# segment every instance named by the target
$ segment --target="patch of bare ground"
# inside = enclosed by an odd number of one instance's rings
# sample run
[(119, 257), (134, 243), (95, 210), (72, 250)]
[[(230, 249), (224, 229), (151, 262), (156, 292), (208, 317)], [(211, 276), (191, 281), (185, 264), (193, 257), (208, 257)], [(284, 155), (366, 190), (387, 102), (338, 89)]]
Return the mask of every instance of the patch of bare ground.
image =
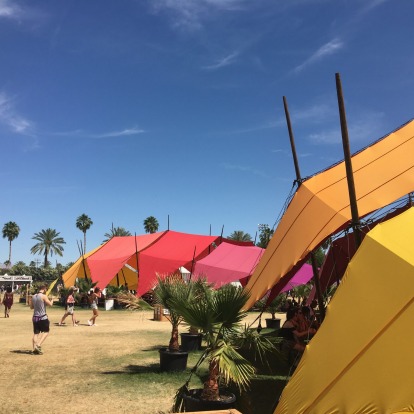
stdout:
[[(26, 304), (14, 303), (9, 318), (0, 317), (0, 345), (1, 363), (0, 368), (1, 410), (2, 414), (33, 413), (122, 413), (157, 414), (170, 412), (175, 391), (187, 380), (188, 372), (170, 374), (159, 372), (159, 348), (167, 345), (170, 335), (170, 323), (154, 321), (152, 312), (132, 312), (121, 310), (109, 311), (101, 310), (95, 327), (88, 326), (87, 321), (91, 314), (90, 310), (76, 309), (76, 316), (80, 321), (79, 327), (73, 327), (69, 318), (66, 319), (66, 325), (61, 327), (57, 325), (64, 312), (63, 307), (55, 306), (47, 310), (51, 324), (51, 333), (42, 346), (44, 355), (35, 355), (31, 353), (32, 325), (31, 318), (32, 312)], [(190, 354), (188, 366), (192, 367), (198, 356)], [(254, 320), (256, 315), (249, 315), (248, 321)], [(183, 327), (179, 330), (184, 333), (187, 329)]]

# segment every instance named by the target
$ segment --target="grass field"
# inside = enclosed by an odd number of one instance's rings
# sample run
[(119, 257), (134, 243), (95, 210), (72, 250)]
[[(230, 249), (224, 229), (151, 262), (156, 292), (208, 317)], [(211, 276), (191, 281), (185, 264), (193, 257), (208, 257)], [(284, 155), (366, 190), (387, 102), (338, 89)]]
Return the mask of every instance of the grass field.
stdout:
[[(51, 324), (51, 333), (42, 346), (44, 355), (32, 355), (32, 325), (31, 318), (32, 312), (26, 304), (14, 303), (9, 318), (4, 318), (4, 306), (0, 307), (0, 346), (1, 360), (0, 371), (1, 401), (0, 405), (2, 414), (33, 413), (122, 413), (157, 414), (170, 412), (175, 391), (187, 380), (188, 372), (178, 373), (163, 373), (159, 371), (159, 348), (167, 345), (170, 335), (170, 323), (154, 321), (152, 312), (131, 312), (123, 310), (100, 311), (96, 327), (88, 326), (87, 321), (91, 314), (90, 310), (76, 309), (76, 316), (80, 323), (78, 327), (73, 327), (68, 317), (65, 326), (57, 326), (64, 311), (62, 307), (55, 306), (47, 310)], [(190, 353), (187, 367), (191, 368), (197, 360), (197, 354)], [(194, 375), (191, 386), (196, 387), (201, 386), (201, 381)], [(250, 314), (248, 320), (253, 320), (257, 314)], [(179, 331), (186, 332), (185, 326)]]

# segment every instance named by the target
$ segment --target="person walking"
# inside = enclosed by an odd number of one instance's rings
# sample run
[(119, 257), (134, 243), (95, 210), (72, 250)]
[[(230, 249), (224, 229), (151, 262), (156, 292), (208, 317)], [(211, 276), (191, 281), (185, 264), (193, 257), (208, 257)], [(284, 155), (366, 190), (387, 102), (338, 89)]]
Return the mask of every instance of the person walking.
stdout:
[(78, 322), (75, 317), (74, 310), (75, 301), (74, 292), (75, 288), (71, 287), (68, 292), (68, 295), (66, 299), (65, 312), (60, 322), (59, 321), (59, 326), (62, 326), (67, 316), (71, 315), (72, 319), (72, 323), (74, 327), (78, 327)]
[(39, 355), (43, 353), (41, 346), (48, 336), (49, 332), (49, 327), (50, 323), (48, 317), (46, 313), (46, 306), (52, 306), (54, 302), (49, 300), (45, 293), (47, 290), (47, 285), (40, 285), (39, 289), (37, 294), (33, 295), (30, 307), (34, 312), (33, 313), (32, 322), (33, 320), (33, 330), (34, 334), (32, 339), (33, 347), (33, 354)]
[(97, 287), (95, 287), (94, 291), (91, 293), (89, 297), (89, 301), (93, 314), (92, 318), (88, 321), (88, 325), (91, 326), (97, 326), (95, 322), (97, 317), (99, 316), (98, 305), (99, 298), (101, 298), (102, 294), (101, 289)]
[(5, 308), (5, 318), (9, 318), (9, 314), (12, 306), (13, 304), (14, 297), (11, 286), (7, 286), (6, 291), (4, 294), (3, 298), (3, 302), (2, 302)]

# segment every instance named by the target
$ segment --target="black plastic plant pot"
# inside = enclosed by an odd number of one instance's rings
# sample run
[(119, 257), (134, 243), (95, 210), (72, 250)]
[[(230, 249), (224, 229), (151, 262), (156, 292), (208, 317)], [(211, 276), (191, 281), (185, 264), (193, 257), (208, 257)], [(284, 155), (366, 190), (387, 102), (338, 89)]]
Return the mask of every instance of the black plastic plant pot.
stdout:
[(280, 324), (281, 320), (279, 319), (266, 318), (266, 327), (272, 329), (280, 329)]
[(185, 403), (185, 408), (186, 412), (194, 412), (207, 411), (224, 410), (234, 408), (236, 397), (234, 394), (227, 391), (220, 391), (220, 400), (216, 401), (208, 401), (200, 399), (202, 389), (193, 389), (189, 390), (189, 394), (183, 396)]
[(181, 349), (188, 352), (200, 350), (201, 349), (202, 341), (202, 334), (180, 333), (181, 339)]
[(188, 352), (184, 351), (178, 351), (172, 352), (167, 348), (163, 348), (159, 350), (160, 356), (160, 370), (169, 372), (174, 371), (182, 371), (186, 370), (188, 357)]

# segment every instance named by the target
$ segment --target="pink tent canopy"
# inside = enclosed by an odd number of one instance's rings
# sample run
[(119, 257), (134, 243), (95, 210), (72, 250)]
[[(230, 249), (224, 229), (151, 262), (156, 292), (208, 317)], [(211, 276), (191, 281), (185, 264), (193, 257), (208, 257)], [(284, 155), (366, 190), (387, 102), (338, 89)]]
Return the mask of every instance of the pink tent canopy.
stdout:
[(281, 291), (281, 293), (284, 292), (288, 291), (296, 287), (297, 286), (303, 285), (309, 282), (309, 281), (313, 276), (313, 270), (311, 265), (307, 263), (304, 263), (301, 267), (296, 273), (289, 281), (286, 285)]
[(208, 282), (214, 284), (217, 288), (223, 285), (231, 282), (238, 281), (251, 275), (264, 252), (264, 249), (254, 246), (240, 246), (223, 242), (206, 257), (196, 262), (193, 273), (196, 277), (201, 276), (205, 276)]

